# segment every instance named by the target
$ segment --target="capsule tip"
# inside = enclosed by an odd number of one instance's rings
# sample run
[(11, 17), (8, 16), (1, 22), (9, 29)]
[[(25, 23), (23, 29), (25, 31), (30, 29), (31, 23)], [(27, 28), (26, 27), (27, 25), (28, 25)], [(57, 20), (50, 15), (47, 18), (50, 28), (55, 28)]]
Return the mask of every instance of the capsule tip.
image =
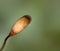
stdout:
[(22, 17), (24, 17), (31, 21), (31, 16), (29, 15), (25, 15)]

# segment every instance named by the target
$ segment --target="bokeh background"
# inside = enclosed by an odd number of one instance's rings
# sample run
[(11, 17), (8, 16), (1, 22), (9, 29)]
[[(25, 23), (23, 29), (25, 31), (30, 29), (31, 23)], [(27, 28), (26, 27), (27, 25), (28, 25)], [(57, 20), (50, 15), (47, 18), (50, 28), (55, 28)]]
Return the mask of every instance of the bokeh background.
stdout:
[(24, 15), (30, 15), (32, 18), (32, 20), (30, 24), (25, 30), (20, 33), (18, 33), (18, 34), (14, 36), (9, 38), (4, 49), (2, 50), (5, 51), (60, 51), (60, 0), (0, 0), (0, 47), (1, 47), (5, 38), (9, 33), (12, 26), (16, 21), (18, 19)]

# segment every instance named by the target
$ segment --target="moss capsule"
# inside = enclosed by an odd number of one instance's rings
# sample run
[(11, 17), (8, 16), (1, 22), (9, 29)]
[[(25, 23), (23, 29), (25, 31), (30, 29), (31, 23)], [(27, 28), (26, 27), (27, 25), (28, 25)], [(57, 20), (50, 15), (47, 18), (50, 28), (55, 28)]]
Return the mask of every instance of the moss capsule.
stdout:
[(16, 22), (11, 29), (10, 34), (11, 36), (16, 34), (20, 32), (26, 27), (28, 27), (26, 26), (30, 23), (31, 19), (31, 16), (27, 15), (24, 15), (24, 16), (17, 20)]

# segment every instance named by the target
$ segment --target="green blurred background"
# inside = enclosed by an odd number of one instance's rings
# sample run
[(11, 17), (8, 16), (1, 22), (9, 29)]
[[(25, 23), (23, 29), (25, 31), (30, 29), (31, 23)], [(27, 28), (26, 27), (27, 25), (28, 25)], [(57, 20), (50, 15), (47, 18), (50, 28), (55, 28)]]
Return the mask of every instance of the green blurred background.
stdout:
[(32, 20), (29, 26), (23, 31), (17, 35), (9, 38), (3, 51), (60, 51), (60, 0), (0, 0), (0, 47), (1, 47), (5, 38), (8, 34), (9, 33), (12, 26), (16, 21), (18, 19), (24, 15), (30, 15), (32, 18)]

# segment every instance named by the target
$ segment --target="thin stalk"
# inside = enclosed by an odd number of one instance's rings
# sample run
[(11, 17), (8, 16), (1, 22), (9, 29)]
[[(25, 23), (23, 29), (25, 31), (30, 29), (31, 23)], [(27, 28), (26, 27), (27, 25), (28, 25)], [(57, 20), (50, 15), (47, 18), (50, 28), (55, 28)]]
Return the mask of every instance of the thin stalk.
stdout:
[(7, 40), (10, 36), (9, 34), (5, 39), (1, 48), (0, 51), (2, 51), (4, 48)]

